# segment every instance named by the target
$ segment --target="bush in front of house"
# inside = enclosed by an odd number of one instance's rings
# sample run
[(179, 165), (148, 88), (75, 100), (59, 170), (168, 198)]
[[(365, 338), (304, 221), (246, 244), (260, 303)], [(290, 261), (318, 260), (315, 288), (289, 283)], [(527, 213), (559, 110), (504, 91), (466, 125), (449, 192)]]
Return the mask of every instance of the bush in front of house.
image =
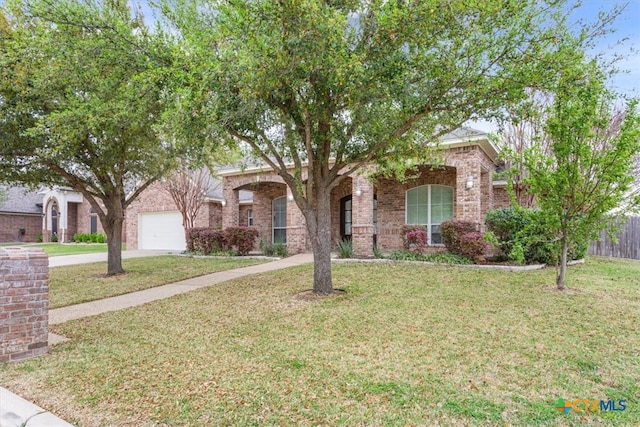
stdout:
[(77, 243), (105, 243), (106, 239), (105, 235), (100, 233), (75, 233), (73, 236), (73, 241)]
[(225, 241), (228, 249), (237, 251), (241, 255), (245, 255), (249, 253), (253, 247), (258, 236), (258, 232), (257, 229), (249, 227), (227, 227), (223, 232)]
[(404, 250), (412, 250), (418, 253), (422, 253), (427, 245), (427, 236), (426, 229), (424, 225), (403, 225), (400, 231), (402, 239), (403, 245)]
[(478, 232), (476, 223), (465, 221), (446, 221), (441, 224), (441, 231), (444, 243), (448, 251), (453, 254), (465, 257), (477, 263), (484, 261), (483, 257), (488, 248), (488, 244), (484, 239), (483, 234)]
[[(548, 220), (540, 210), (517, 207), (495, 209), (487, 212), (485, 223), (488, 231), (491, 235), (491, 239), (500, 251), (501, 255), (514, 262), (521, 264), (528, 264), (541, 263), (551, 265), (557, 265), (560, 252), (560, 242), (550, 231)], [(588, 247), (588, 242), (580, 240), (570, 243), (568, 255), (570, 259), (579, 259), (585, 257)]]
[(530, 222), (530, 216), (527, 209), (519, 207), (505, 207), (491, 210), (486, 213), (485, 224), (488, 231), (492, 233), (495, 238), (493, 240), (503, 255), (507, 256), (511, 252), (516, 241), (517, 234), (523, 230)]
[(209, 227), (199, 227), (197, 228), (192, 228), (187, 231), (187, 251), (201, 253), (205, 255), (208, 255), (215, 252), (220, 252), (226, 249), (227, 247), (225, 240), (225, 236), (222, 230)]
[(262, 253), (266, 256), (275, 256), (283, 258), (288, 256), (286, 244), (282, 243), (272, 243), (265, 240), (261, 239), (259, 244), (259, 248)]
[(399, 250), (391, 252), (389, 259), (397, 261), (418, 261), (448, 264), (454, 264), (461, 265), (472, 264), (472, 261), (465, 257), (447, 252), (441, 252), (426, 254), (419, 253), (409, 250)]
[(234, 252), (240, 255), (247, 255), (253, 247), (258, 236), (258, 230), (248, 227), (229, 227), (223, 230), (207, 227), (191, 228), (187, 232), (187, 252), (200, 253), (207, 255), (224, 252)]

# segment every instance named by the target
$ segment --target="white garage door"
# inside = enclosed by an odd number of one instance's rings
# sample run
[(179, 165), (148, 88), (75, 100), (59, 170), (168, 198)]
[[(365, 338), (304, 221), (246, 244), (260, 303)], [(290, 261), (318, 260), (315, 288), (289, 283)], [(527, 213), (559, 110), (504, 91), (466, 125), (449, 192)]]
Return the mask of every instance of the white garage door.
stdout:
[(164, 212), (140, 213), (138, 217), (138, 245), (139, 249), (165, 250), (178, 250), (182, 251), (186, 249), (185, 236), (184, 229), (182, 225), (182, 217), (179, 211), (170, 211)]

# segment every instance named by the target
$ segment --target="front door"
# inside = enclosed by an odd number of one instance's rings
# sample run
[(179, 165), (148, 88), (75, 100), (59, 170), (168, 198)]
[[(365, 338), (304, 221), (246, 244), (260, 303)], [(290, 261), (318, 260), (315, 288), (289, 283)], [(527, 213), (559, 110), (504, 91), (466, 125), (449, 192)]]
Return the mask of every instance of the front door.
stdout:
[(340, 234), (341, 238), (346, 240), (350, 240), (352, 236), (352, 195), (343, 197), (340, 201)]

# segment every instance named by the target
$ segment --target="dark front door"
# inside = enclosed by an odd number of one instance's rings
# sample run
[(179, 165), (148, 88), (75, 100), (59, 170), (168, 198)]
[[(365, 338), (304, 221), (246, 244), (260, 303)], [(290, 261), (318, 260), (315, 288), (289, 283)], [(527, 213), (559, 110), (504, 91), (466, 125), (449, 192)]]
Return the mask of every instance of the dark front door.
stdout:
[(343, 197), (340, 201), (340, 235), (342, 239), (350, 240), (352, 236), (352, 195)]

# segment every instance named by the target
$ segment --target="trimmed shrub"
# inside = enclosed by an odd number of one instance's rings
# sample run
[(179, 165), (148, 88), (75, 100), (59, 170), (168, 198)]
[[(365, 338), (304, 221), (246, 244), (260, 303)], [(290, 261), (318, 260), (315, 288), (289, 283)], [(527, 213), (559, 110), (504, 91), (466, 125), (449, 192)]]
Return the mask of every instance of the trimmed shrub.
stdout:
[(224, 237), (223, 241), (226, 246), (226, 249), (235, 250), (241, 255), (247, 255), (253, 248), (258, 235), (257, 229), (249, 227), (228, 227), (223, 231)]
[(441, 232), (444, 244), (449, 252), (455, 254), (465, 256), (464, 251), (462, 247), (463, 243), (462, 236), (469, 233), (476, 233), (478, 228), (476, 223), (465, 221), (446, 221), (441, 224)]
[(478, 232), (470, 232), (472, 233), (467, 233), (460, 236), (460, 245), (458, 254), (471, 260), (477, 263), (484, 261), (484, 257), (483, 256), (486, 252), (488, 248), (488, 243), (484, 239), (483, 233)]
[(413, 250), (421, 254), (427, 245), (427, 237), (426, 229), (424, 225), (403, 225), (400, 230), (403, 244), (403, 248), (406, 250)]
[(188, 230), (187, 235), (187, 250), (190, 252), (199, 252), (208, 255), (214, 252), (219, 252), (224, 251), (227, 247), (225, 243), (225, 236), (223, 231), (208, 227), (204, 228), (193, 228)]
[(208, 227), (202, 228), (197, 227), (188, 230), (186, 234), (187, 252), (199, 252), (208, 255), (215, 253), (230, 253), (233, 251), (240, 255), (247, 255), (253, 248), (259, 232), (256, 229), (248, 227), (229, 227), (223, 230)]
[(106, 243), (106, 235), (99, 233), (75, 233), (73, 236), (73, 241), (77, 243)]

